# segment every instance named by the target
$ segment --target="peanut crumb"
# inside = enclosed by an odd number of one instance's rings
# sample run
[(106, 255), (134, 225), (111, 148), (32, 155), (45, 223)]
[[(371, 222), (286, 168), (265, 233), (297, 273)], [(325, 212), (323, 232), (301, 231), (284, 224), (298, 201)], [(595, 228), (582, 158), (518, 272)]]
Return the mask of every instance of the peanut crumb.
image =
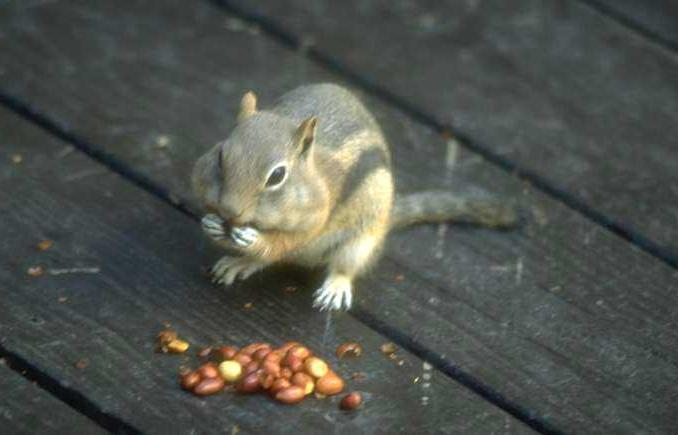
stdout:
[(48, 249), (52, 246), (53, 242), (50, 240), (44, 240), (39, 243), (38, 243), (37, 247), (39, 251), (44, 251)]
[(397, 351), (397, 348), (395, 344), (391, 342), (389, 342), (381, 345), (380, 350), (381, 348), (381, 352), (388, 355), (393, 354)]
[(36, 277), (43, 275), (44, 271), (43, 267), (38, 265), (39, 266), (32, 266), (27, 269), (27, 273), (29, 276)]
[(161, 135), (156, 138), (156, 147), (159, 148), (164, 148), (168, 146), (170, 142), (170, 140), (168, 136), (164, 135)]

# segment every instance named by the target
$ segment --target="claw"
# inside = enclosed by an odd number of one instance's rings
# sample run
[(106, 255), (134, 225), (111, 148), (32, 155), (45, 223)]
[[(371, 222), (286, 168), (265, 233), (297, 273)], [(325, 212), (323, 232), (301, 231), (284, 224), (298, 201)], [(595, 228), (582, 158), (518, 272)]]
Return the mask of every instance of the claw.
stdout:
[(251, 227), (234, 227), (231, 231), (230, 235), (233, 242), (243, 247), (249, 247), (257, 240), (259, 236), (259, 232), (255, 229)]
[(201, 225), (204, 231), (207, 235), (213, 239), (218, 241), (226, 238), (225, 231), (223, 225), (223, 220), (219, 216), (212, 214), (208, 214), (203, 217), (201, 221)]
[(223, 256), (211, 269), (213, 275), (212, 280), (213, 283), (222, 284), (227, 286), (232, 284), (237, 279), (245, 279), (265, 267), (265, 263), (246, 257), (233, 257)]
[(314, 294), (315, 297), (313, 307), (317, 308), (321, 311), (338, 310), (348, 310), (352, 304), (352, 285), (350, 279), (344, 276), (339, 275), (328, 277), (323, 284)]
[(214, 214), (206, 214), (201, 220), (201, 224), (204, 226), (219, 228), (221, 228), (223, 224), (224, 221), (218, 216)]

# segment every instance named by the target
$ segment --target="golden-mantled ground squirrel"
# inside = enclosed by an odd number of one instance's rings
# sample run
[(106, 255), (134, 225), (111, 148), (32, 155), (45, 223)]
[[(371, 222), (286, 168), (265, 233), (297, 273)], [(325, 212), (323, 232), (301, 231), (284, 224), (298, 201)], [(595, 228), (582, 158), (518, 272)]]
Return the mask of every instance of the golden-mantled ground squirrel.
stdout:
[(208, 237), (238, 254), (223, 256), (212, 269), (214, 280), (228, 286), (236, 279), (245, 279), (268, 265), (278, 262), (327, 267), (327, 275), (322, 285), (314, 294), (314, 305), (322, 310), (351, 308), (353, 279), (372, 264), (378, 256), (390, 229), (418, 222), (462, 221), (496, 227), (510, 226), (516, 219), (511, 209), (488, 201), (463, 199), (444, 192), (425, 192), (395, 197), (389, 148), (375, 119), (355, 95), (340, 86), (329, 84), (318, 84), (298, 88), (282, 96), (271, 110), (258, 110), (255, 94), (249, 92), (243, 96), (236, 126), (228, 138), (211, 149), (196, 162), (192, 178), (194, 190), (208, 212), (201, 222)]

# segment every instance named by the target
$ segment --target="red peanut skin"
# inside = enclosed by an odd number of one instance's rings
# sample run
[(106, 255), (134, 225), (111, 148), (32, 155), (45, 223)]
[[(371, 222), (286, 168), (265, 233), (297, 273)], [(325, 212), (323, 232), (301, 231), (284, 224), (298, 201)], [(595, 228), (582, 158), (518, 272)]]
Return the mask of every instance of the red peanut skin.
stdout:
[(253, 372), (242, 378), (236, 385), (236, 390), (241, 393), (248, 394), (253, 394), (261, 391), (261, 387), (259, 379), (257, 372)]
[(278, 401), (285, 404), (293, 404), (301, 402), (305, 398), (305, 393), (304, 389), (295, 385), (289, 387), (281, 390), (276, 393), (275, 398)]
[(343, 397), (339, 405), (342, 410), (353, 410), (357, 408), (361, 405), (362, 401), (362, 395), (357, 392), (352, 392)]
[(219, 392), (224, 388), (225, 384), (223, 380), (219, 377), (215, 378), (210, 378), (204, 379), (193, 389), (193, 393), (199, 396), (205, 396), (215, 394)]
[(192, 371), (182, 377), (181, 384), (183, 389), (191, 391), (199, 384), (202, 379), (200, 375), (197, 371)]

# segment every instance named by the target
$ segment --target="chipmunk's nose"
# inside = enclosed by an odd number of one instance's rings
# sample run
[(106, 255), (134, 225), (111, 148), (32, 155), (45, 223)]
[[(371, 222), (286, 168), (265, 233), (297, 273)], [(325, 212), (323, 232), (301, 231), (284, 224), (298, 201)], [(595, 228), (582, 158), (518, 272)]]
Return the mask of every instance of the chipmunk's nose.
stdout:
[(231, 225), (238, 226), (243, 224), (242, 219), (244, 212), (244, 206), (237, 201), (232, 199), (221, 199), (219, 206), (219, 213), (224, 220), (228, 221)]

